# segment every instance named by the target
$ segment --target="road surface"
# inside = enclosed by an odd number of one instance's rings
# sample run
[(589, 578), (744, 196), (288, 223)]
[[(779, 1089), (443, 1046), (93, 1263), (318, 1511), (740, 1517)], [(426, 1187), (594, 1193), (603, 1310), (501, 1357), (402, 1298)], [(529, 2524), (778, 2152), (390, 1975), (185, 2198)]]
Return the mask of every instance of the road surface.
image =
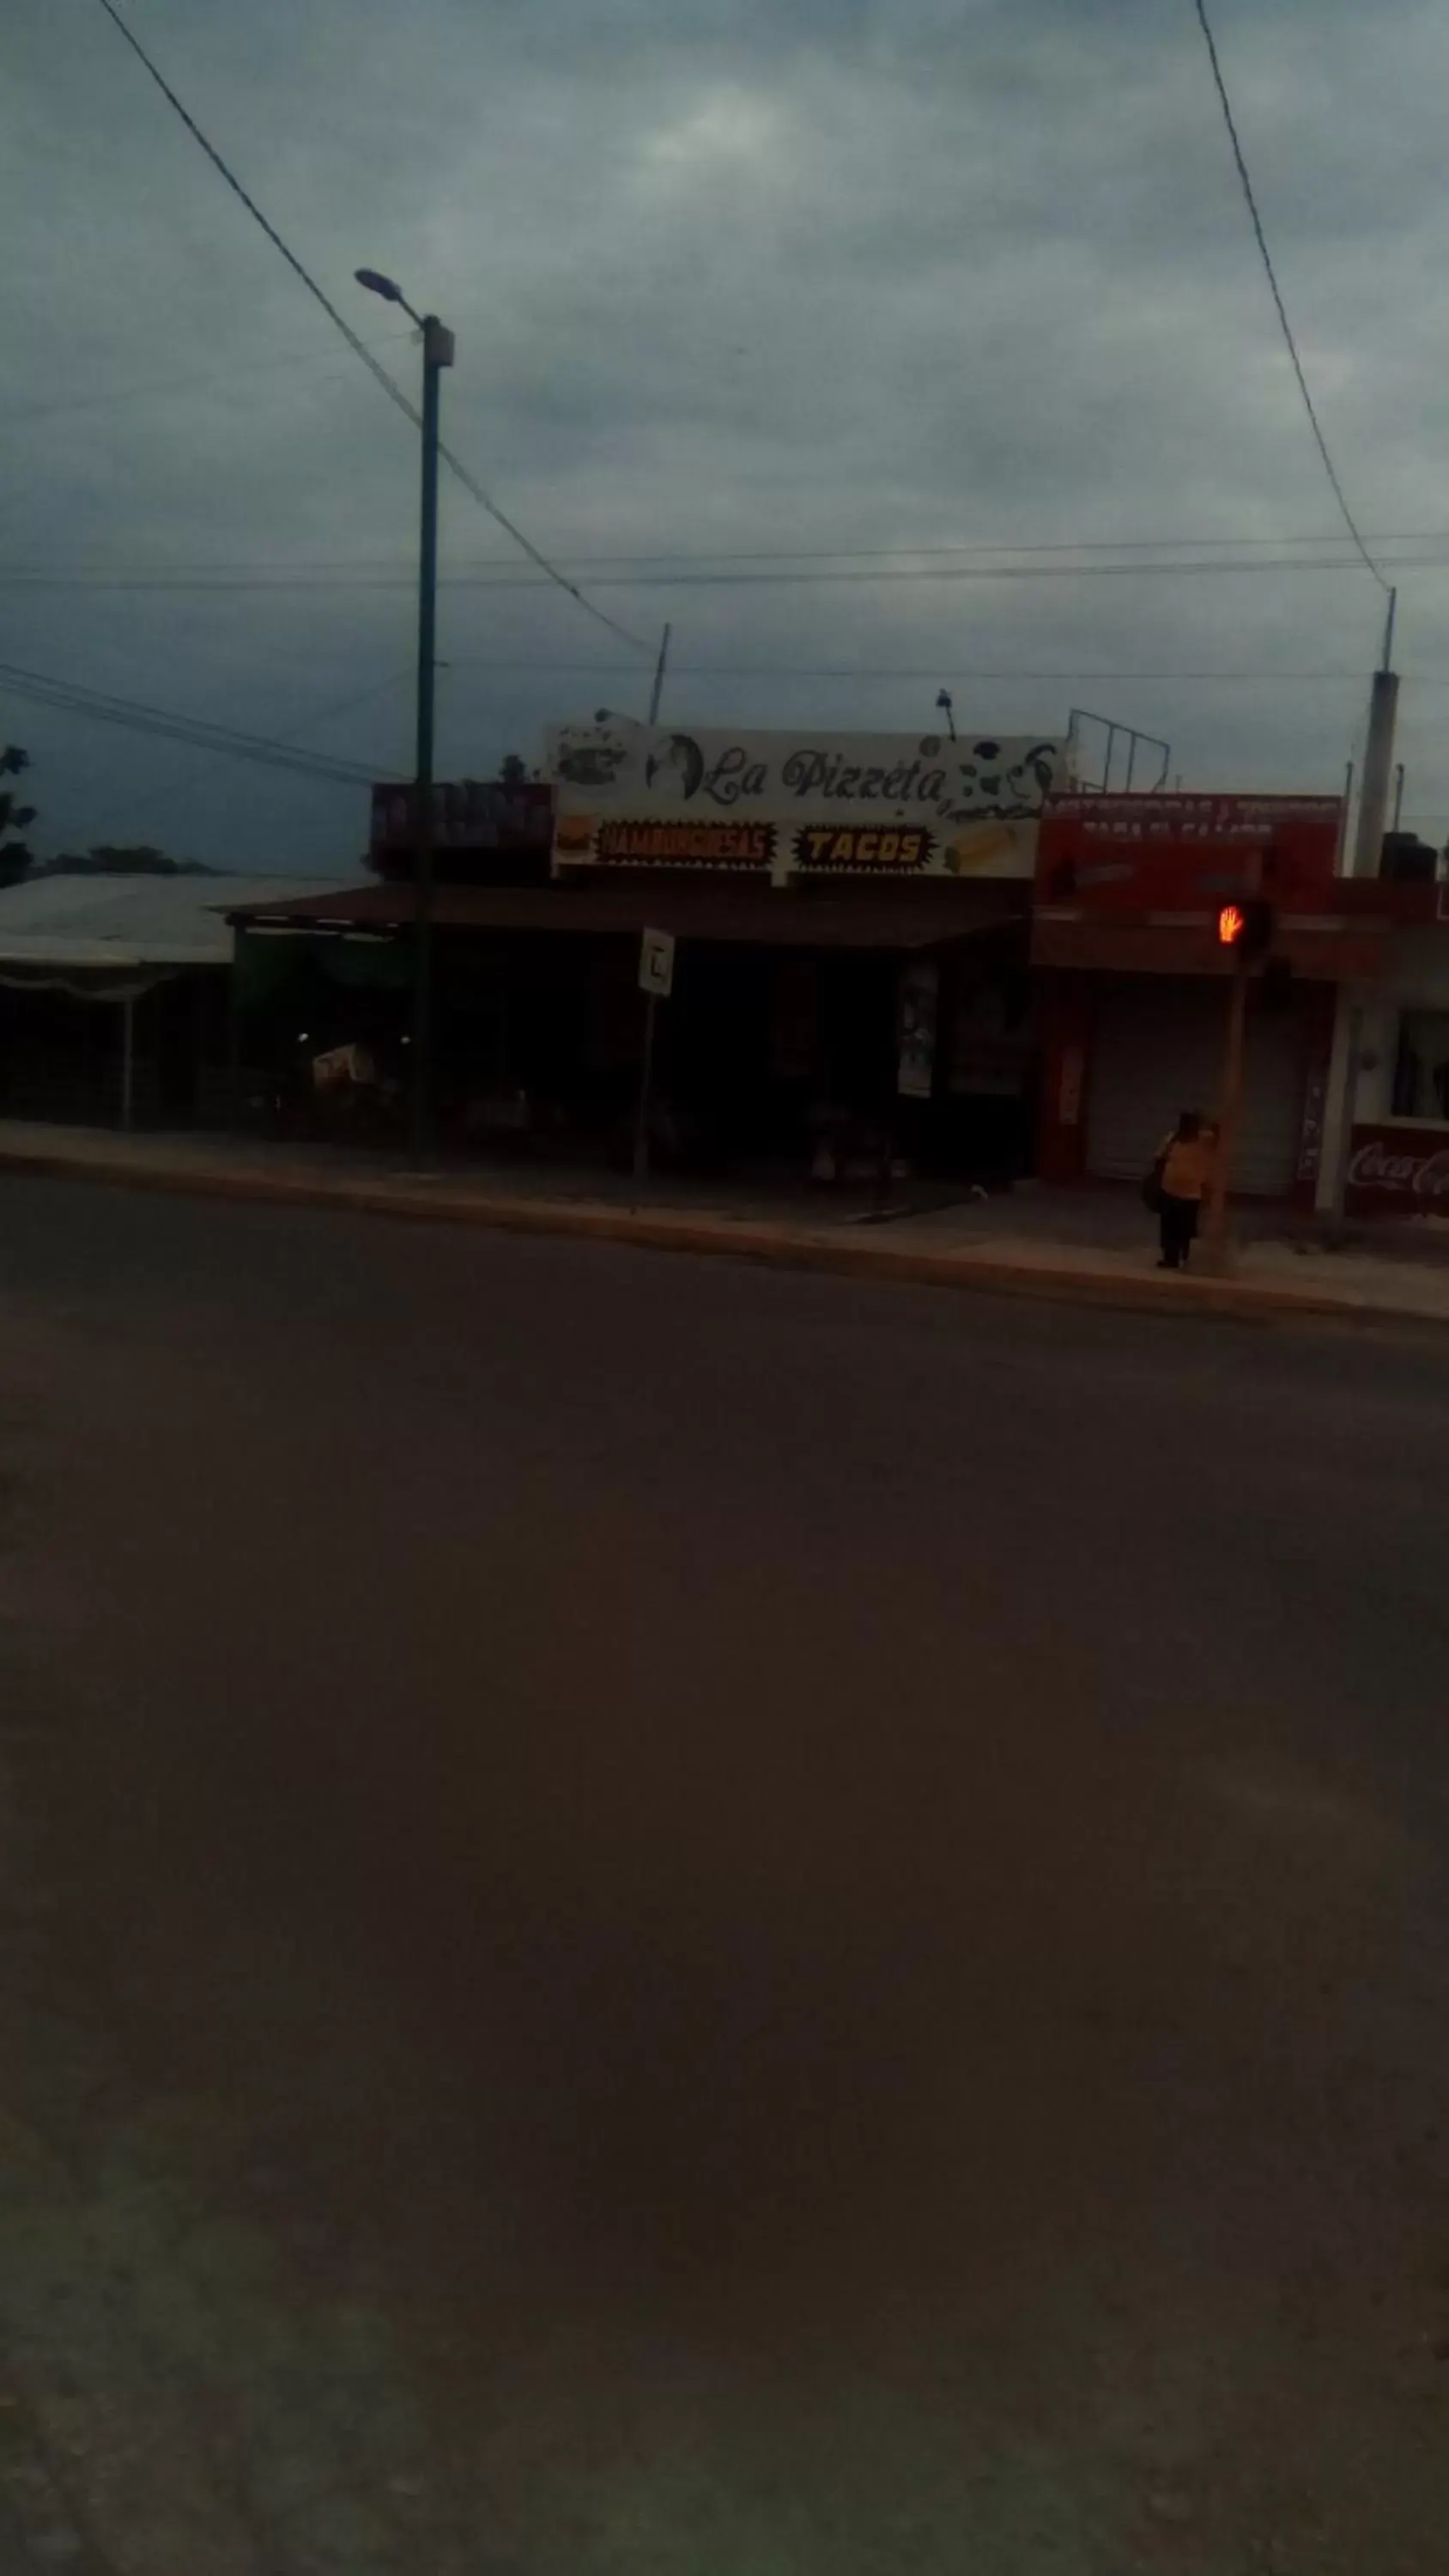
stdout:
[(1449, 2530), (1449, 2096), (1445, 1508), (1449, 1383), (1443, 1336), (1121, 1317), (376, 1221), (151, 1199), (8, 1180), (0, 1216), (0, 2564), (172, 2576), (1114, 2576), (1432, 2576)]

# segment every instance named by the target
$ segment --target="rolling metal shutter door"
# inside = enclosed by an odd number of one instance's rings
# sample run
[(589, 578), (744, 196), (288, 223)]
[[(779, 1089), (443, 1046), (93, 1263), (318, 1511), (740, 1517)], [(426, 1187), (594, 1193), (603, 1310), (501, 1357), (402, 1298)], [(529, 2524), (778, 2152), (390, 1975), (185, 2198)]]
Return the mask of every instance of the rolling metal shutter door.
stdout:
[[(1153, 989), (1144, 979), (1143, 989), (1105, 998), (1093, 1047), (1088, 1109), (1087, 1168), (1093, 1176), (1138, 1180), (1146, 1170), (1162, 1137), (1185, 1107), (1213, 1110), (1220, 1088), (1228, 997), (1224, 984)], [(1296, 1015), (1261, 1013), (1249, 1001), (1243, 1117), (1234, 1174), (1234, 1188), (1266, 1196), (1286, 1194), (1295, 1180), (1301, 1122), (1303, 1081)]]

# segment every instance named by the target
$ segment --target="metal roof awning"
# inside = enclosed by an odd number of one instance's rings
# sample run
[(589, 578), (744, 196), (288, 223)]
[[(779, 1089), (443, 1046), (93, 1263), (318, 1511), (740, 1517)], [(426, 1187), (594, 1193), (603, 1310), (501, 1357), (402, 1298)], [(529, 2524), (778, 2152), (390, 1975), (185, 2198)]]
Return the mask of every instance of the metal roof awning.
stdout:
[[(665, 929), (681, 940), (789, 947), (904, 951), (926, 949), (1029, 920), (1030, 882), (933, 879), (906, 884), (773, 887), (736, 883), (698, 883), (641, 876), (619, 885), (496, 887), (444, 883), (434, 886), (429, 917), (438, 929), (483, 932), (538, 932), (635, 937), (645, 928)], [(256, 933), (381, 934), (407, 929), (414, 914), (410, 884), (373, 884), (295, 901), (232, 907), (227, 916), (239, 929)]]
[(156, 974), (231, 964), (232, 943), (225, 917), (232, 906), (246, 900), (279, 904), (318, 893), (326, 881), (318, 877), (251, 878), (207, 873), (167, 875), (54, 873), (34, 876), (0, 892), (0, 966), (25, 974), (118, 975)]

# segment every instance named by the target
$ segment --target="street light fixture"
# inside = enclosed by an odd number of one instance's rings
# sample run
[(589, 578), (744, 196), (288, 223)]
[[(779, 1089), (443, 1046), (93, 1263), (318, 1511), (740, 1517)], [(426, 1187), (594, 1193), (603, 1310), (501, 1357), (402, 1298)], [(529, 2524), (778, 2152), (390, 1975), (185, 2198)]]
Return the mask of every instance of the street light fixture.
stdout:
[(434, 833), (433, 788), (440, 376), (455, 360), (455, 337), (434, 314), (418, 315), (394, 280), (373, 269), (356, 270), (357, 282), (386, 301), (397, 304), (421, 330), (423, 341), (422, 457), (414, 813), (413, 920), (413, 1054), (411, 1086), (412, 1151), (416, 1162), (427, 1161), (432, 1144), (431, 937)]
[(367, 289), (387, 301), (398, 304), (418, 321), (397, 283), (380, 272), (369, 268), (360, 268), (355, 273), (356, 280)]

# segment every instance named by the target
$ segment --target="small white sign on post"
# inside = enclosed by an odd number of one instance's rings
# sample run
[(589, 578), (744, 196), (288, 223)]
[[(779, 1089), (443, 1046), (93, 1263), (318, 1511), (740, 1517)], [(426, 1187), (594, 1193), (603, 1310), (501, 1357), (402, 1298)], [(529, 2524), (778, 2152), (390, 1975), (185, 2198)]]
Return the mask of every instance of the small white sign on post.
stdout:
[(642, 934), (639, 970), (639, 987), (651, 997), (668, 998), (672, 992), (676, 938), (668, 931), (646, 928)]

